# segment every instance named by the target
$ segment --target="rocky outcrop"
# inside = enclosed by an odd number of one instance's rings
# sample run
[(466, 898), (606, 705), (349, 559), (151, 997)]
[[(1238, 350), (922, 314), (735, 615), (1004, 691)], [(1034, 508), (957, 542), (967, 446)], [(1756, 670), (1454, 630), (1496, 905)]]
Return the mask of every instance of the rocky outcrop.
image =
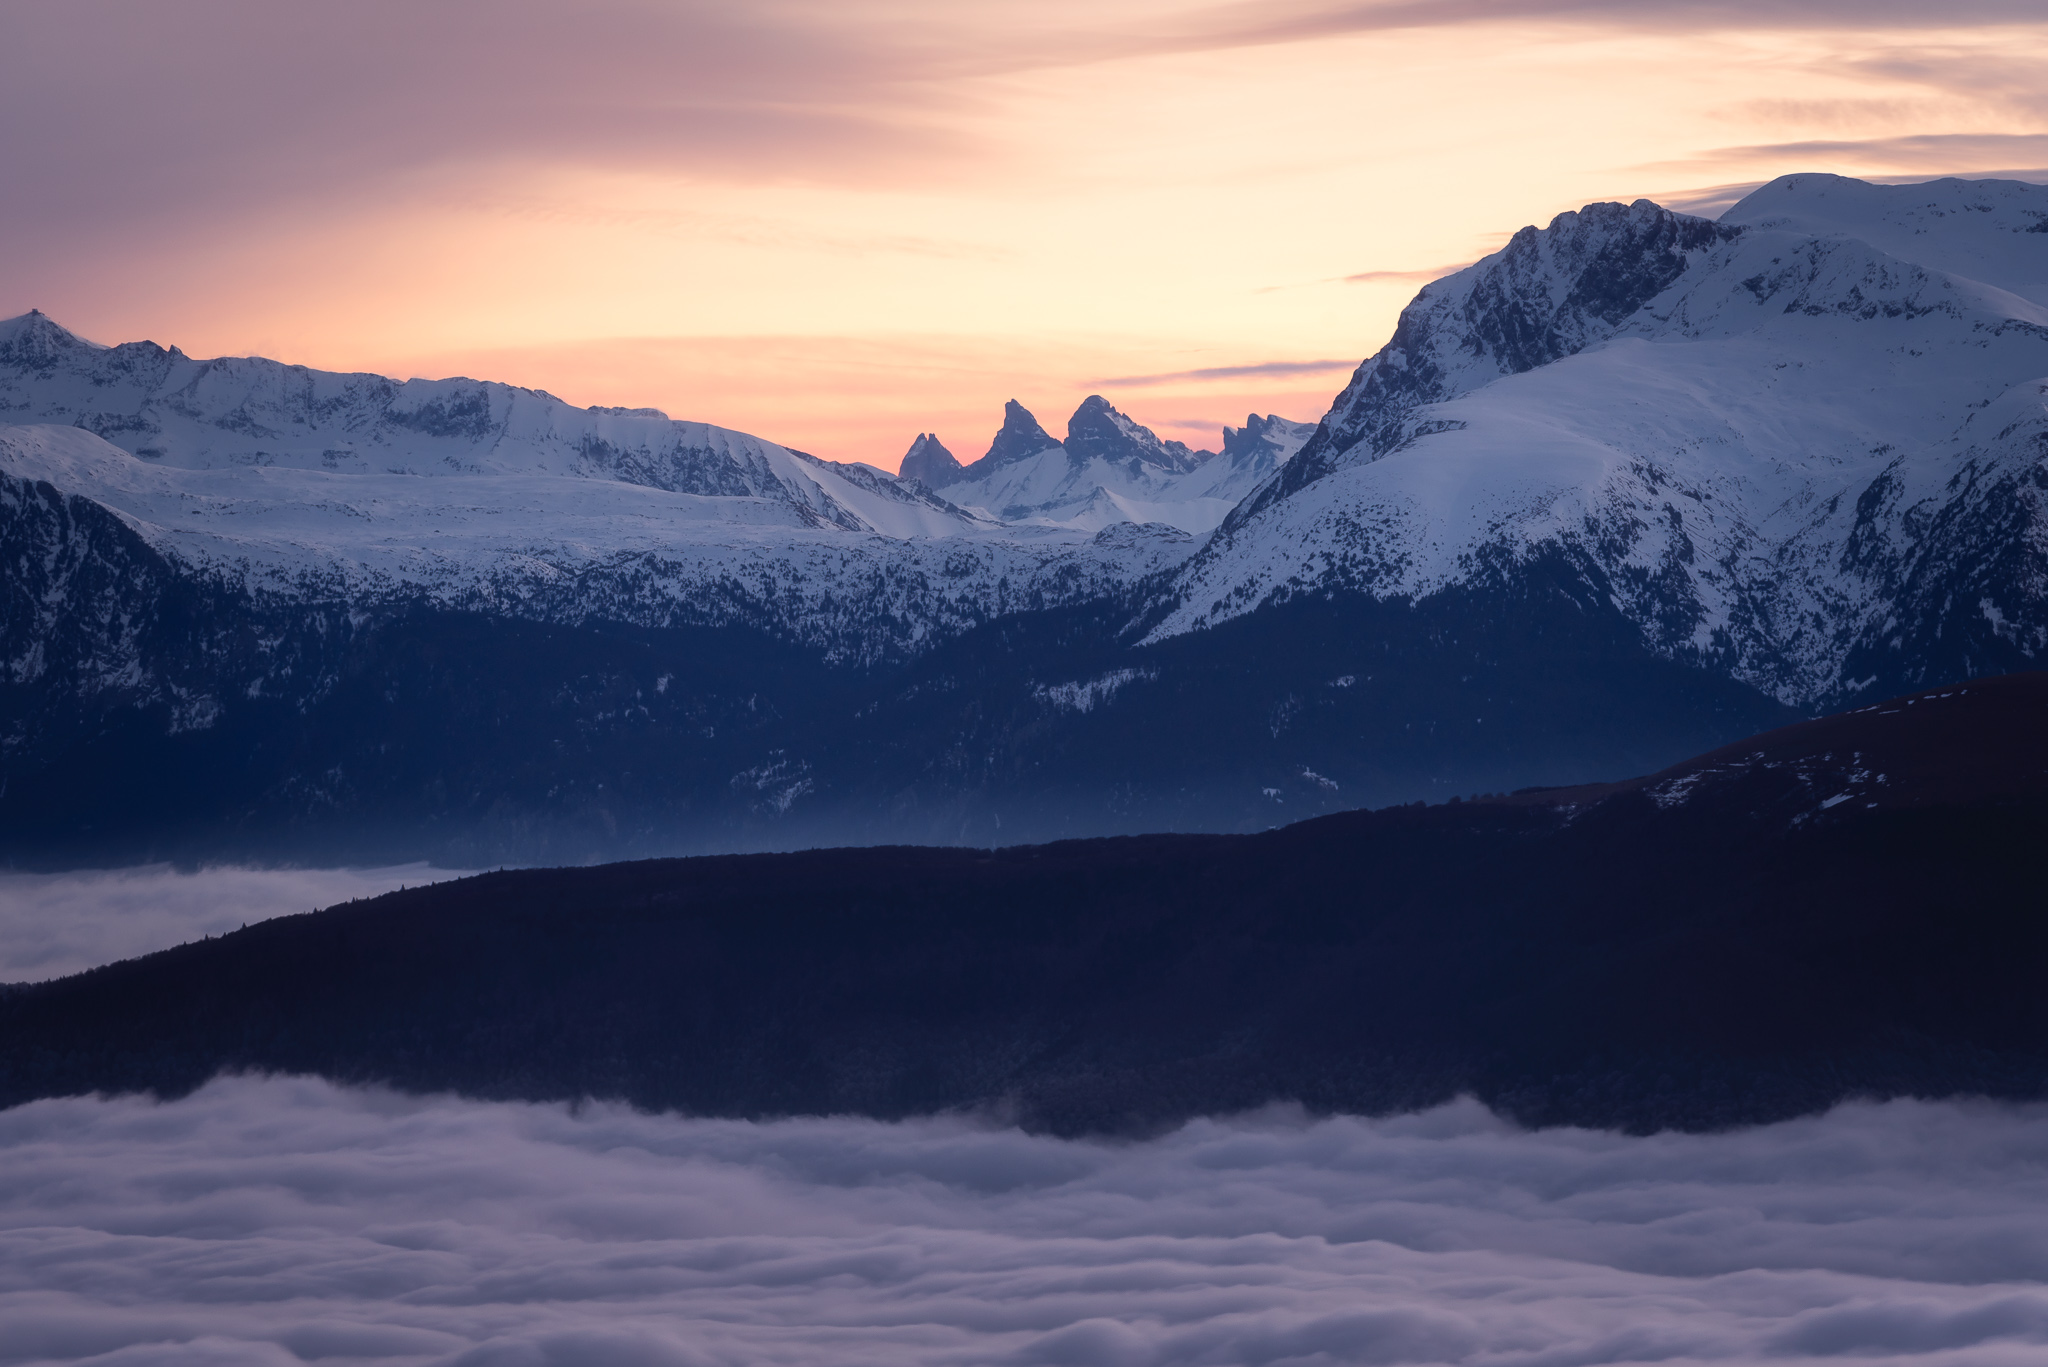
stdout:
[(1071, 460), (1078, 462), (1096, 459), (1133, 468), (1148, 467), (1176, 474), (1189, 472), (1214, 454), (1207, 451), (1195, 452), (1179, 441), (1166, 441), (1115, 408), (1101, 395), (1090, 396), (1082, 402), (1069, 420), (1067, 438), (1063, 444)]
[(898, 474), (900, 479), (920, 481), (926, 488), (936, 491), (961, 478), (965, 469), (934, 433), (920, 433), (903, 457)]
[(966, 478), (978, 478), (996, 469), (1030, 457), (1059, 445), (1028, 410), (1013, 399), (1006, 402), (1003, 421), (988, 450), (981, 458), (966, 467)]
[(1317, 430), (1317, 424), (1291, 421), (1273, 414), (1264, 415), (1248, 414), (1243, 427), (1223, 426), (1221, 456), (1235, 468), (1269, 473), (1294, 456)]

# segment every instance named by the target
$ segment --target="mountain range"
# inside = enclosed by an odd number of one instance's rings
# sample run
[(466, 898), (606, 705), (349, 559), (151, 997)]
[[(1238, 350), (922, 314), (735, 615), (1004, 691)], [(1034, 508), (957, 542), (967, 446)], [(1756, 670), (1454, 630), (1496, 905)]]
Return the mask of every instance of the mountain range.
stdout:
[(2048, 188), (2000, 180), (1882, 187), (1825, 175), (1771, 182), (1712, 222), (1643, 202), (1586, 206), (1425, 287), (1315, 425), (1254, 415), (1212, 454), (1162, 439), (1093, 395), (1056, 439), (1014, 401), (984, 456), (965, 464), (924, 433), (896, 476), (645, 409), (586, 409), (506, 384), (334, 374), (258, 359), (197, 360), (148, 342), (94, 346), (34, 312), (0, 326), (0, 857), (19, 862), (178, 857), (556, 859), (878, 841), (995, 843), (1134, 830), (1252, 830), (1323, 811), (1642, 772), (1795, 717), (1950, 680), (2030, 668), (2048, 648)]

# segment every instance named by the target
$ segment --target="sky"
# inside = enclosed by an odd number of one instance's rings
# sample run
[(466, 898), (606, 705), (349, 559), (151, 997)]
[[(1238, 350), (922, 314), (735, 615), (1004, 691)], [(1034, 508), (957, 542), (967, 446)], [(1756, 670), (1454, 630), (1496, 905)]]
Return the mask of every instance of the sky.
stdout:
[(1012, 397), (1058, 434), (1078, 400), (1097, 391), (1166, 435), (1209, 448), (1250, 410), (1313, 420), (1423, 281), (1499, 247), (1516, 228), (1596, 200), (1645, 198), (1710, 214), (1773, 175), (1816, 170), (1895, 180), (1950, 174), (2048, 176), (2048, 20), (2037, 0), (1776, 0), (1270, 0), (1258, 4), (1151, 0), (606, 0), (276, 5), (258, 0), (0, 0), (0, 316), (37, 307), (94, 341), (154, 340), (196, 355), (259, 354), (330, 369), (510, 380), (583, 404), (646, 405), (752, 432), (822, 456), (894, 467), (917, 432), (933, 431), (964, 460), (983, 452)]
[(1287, 1110), (1200, 1121), (1146, 1142), (1063, 1141), (950, 1116), (892, 1124), (844, 1117), (753, 1124), (629, 1111), (414, 1098), (305, 1080), (226, 1078), (164, 1105), (140, 1097), (47, 1099), (0, 1112), (0, 1361), (105, 1367), (301, 1367), (310, 1360), (408, 1367), (965, 1367), (1334, 1367), (1335, 1363), (1553, 1367), (1614, 1363), (1825, 1363), (1835, 1367), (2015, 1367), (2040, 1363), (2048, 1338), (2048, 1111), (1980, 1104), (1853, 1104), (1821, 1117), (1723, 1134), (1638, 1136), (1512, 1127), (1469, 1100), (1405, 1118), (1312, 1120)]

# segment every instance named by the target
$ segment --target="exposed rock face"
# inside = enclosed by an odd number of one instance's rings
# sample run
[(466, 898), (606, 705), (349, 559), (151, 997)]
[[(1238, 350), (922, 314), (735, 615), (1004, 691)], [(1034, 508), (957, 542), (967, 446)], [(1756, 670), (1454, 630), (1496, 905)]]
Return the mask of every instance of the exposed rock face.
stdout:
[(1059, 445), (1028, 410), (1013, 399), (1006, 402), (1003, 423), (984, 456), (966, 468), (968, 478), (976, 478), (991, 472), (996, 468), (1023, 460)]
[(1192, 451), (1180, 441), (1165, 441), (1112, 406), (1104, 397), (1096, 395), (1086, 398), (1069, 420), (1065, 449), (1075, 462), (1097, 459), (1134, 468), (1147, 466), (1173, 473), (1188, 473), (1214, 453)]
[(918, 479), (927, 489), (938, 490), (962, 477), (964, 468), (933, 432), (917, 436), (899, 466), (899, 479)]
[(1276, 415), (1261, 415), (1248, 414), (1244, 427), (1225, 426), (1222, 430), (1222, 458), (1235, 470), (1268, 474), (1293, 457), (1317, 430), (1317, 424), (1291, 421)]

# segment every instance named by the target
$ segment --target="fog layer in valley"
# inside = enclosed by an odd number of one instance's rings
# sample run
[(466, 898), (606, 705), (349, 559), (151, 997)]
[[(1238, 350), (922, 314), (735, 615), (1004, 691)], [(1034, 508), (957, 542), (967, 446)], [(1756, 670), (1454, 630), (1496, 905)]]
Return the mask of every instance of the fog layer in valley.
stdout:
[(168, 865), (48, 874), (0, 873), (0, 982), (40, 981), (148, 953), (280, 915), (302, 913), (360, 897), (461, 876), (458, 872), (410, 864), (368, 869), (262, 869), (219, 867), (181, 873)]
[(1060, 1141), (957, 1117), (894, 1124), (839, 1118), (756, 1124), (584, 1108), (403, 1098), (304, 1080), (225, 1079), (170, 1105), (129, 1098), (43, 1101), (0, 1114), (0, 1360), (30, 1362), (286, 1364), (301, 1361), (497, 1364), (971, 1363), (1209, 1364), (1445, 1362), (1555, 1367), (1621, 1361), (2039, 1363), (2048, 1329), (2048, 1109), (1946, 1104), (1851, 1105), (1821, 1118), (1720, 1135), (1637, 1138), (1582, 1131), (1519, 1132), (1469, 1102), (1402, 1119), (1312, 1121), (1286, 1112), (1202, 1122), (1141, 1144)]

